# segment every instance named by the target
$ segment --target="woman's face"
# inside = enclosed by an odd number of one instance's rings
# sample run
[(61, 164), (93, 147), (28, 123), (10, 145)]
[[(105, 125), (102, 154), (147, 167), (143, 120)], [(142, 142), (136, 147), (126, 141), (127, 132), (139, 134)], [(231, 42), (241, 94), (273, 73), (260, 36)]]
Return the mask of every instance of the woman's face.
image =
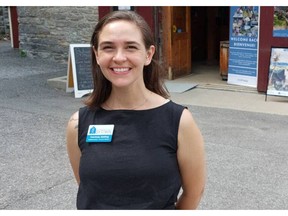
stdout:
[(101, 69), (104, 76), (111, 82), (114, 87), (126, 87), (137, 86), (141, 83), (143, 83), (143, 67), (150, 64), (152, 58), (155, 51), (155, 47), (151, 46), (147, 51), (145, 48), (141, 32), (135, 24), (131, 22), (120, 20), (122, 21), (114, 21), (104, 26), (102, 30), (99, 35), (99, 40), (98, 49), (94, 50), (96, 57), (97, 62)]

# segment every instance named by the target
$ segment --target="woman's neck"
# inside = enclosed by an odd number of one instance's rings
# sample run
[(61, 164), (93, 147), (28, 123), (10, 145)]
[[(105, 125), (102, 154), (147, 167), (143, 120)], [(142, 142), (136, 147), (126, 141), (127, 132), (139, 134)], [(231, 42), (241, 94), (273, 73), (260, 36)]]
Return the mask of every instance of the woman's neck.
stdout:
[(143, 109), (147, 107), (149, 100), (153, 93), (149, 90), (145, 88), (142, 89), (140, 88), (132, 90), (130, 89), (118, 89), (113, 88), (110, 96), (103, 104), (104, 107), (110, 110), (121, 109), (127, 109), (132, 110)]

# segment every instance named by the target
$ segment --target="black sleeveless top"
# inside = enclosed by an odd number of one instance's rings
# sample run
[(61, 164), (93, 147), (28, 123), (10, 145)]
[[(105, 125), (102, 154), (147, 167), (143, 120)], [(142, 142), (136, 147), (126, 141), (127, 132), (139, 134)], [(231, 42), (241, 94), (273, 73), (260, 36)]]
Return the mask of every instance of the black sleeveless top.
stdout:
[[(175, 204), (181, 185), (181, 180), (177, 160), (177, 140), (180, 118), (183, 111), (184, 107), (170, 101), (158, 107), (146, 110), (107, 110), (100, 108), (92, 111), (87, 107), (80, 108), (79, 113), (79, 132), (78, 141), (81, 152), (80, 167), (79, 166), (80, 183), (77, 196), (77, 209), (175, 209)], [(115, 124), (112, 140), (111, 142), (96, 143), (86, 142), (86, 138), (89, 125), (104, 125), (107, 124)]]

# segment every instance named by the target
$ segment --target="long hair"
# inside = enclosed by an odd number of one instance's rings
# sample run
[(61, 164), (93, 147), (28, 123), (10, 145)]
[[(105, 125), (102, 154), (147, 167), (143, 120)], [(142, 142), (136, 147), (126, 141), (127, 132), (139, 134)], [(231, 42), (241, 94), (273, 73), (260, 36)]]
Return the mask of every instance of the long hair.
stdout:
[[(113, 21), (122, 20), (128, 21), (134, 23), (138, 27), (142, 34), (143, 41), (147, 51), (152, 44), (156, 48), (151, 29), (145, 20), (140, 15), (135, 12), (131, 11), (115, 11), (108, 14), (101, 19), (96, 25), (90, 41), (91, 47), (92, 69), (92, 74), (94, 86), (93, 91), (84, 103), (91, 108), (99, 107), (102, 103), (106, 101), (111, 94), (112, 86), (111, 82), (105, 78), (99, 66), (96, 61), (96, 57), (93, 49), (98, 50), (99, 41), (99, 37), (100, 33), (105, 26)], [(143, 72), (143, 77), (146, 88), (153, 92), (162, 96), (165, 98), (169, 98), (169, 94), (164, 84), (164, 72), (157, 60), (157, 55), (156, 49), (150, 64), (144, 67)]]

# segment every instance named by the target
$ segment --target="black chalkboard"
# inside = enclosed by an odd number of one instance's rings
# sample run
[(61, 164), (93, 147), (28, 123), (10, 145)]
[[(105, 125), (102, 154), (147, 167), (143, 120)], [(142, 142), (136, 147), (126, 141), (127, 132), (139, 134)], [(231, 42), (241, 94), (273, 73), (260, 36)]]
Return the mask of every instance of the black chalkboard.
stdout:
[(74, 53), (76, 69), (77, 81), (78, 90), (82, 90), (93, 89), (92, 69), (91, 68), (91, 52), (90, 47), (74, 47)]
[[(75, 98), (79, 98), (92, 92), (93, 90), (93, 84), (91, 58), (91, 48), (90, 44), (70, 44), (69, 61), (69, 66), (71, 62), (73, 74), (73, 85), (75, 94)], [(71, 73), (69, 69), (68, 74), (70, 74)]]

